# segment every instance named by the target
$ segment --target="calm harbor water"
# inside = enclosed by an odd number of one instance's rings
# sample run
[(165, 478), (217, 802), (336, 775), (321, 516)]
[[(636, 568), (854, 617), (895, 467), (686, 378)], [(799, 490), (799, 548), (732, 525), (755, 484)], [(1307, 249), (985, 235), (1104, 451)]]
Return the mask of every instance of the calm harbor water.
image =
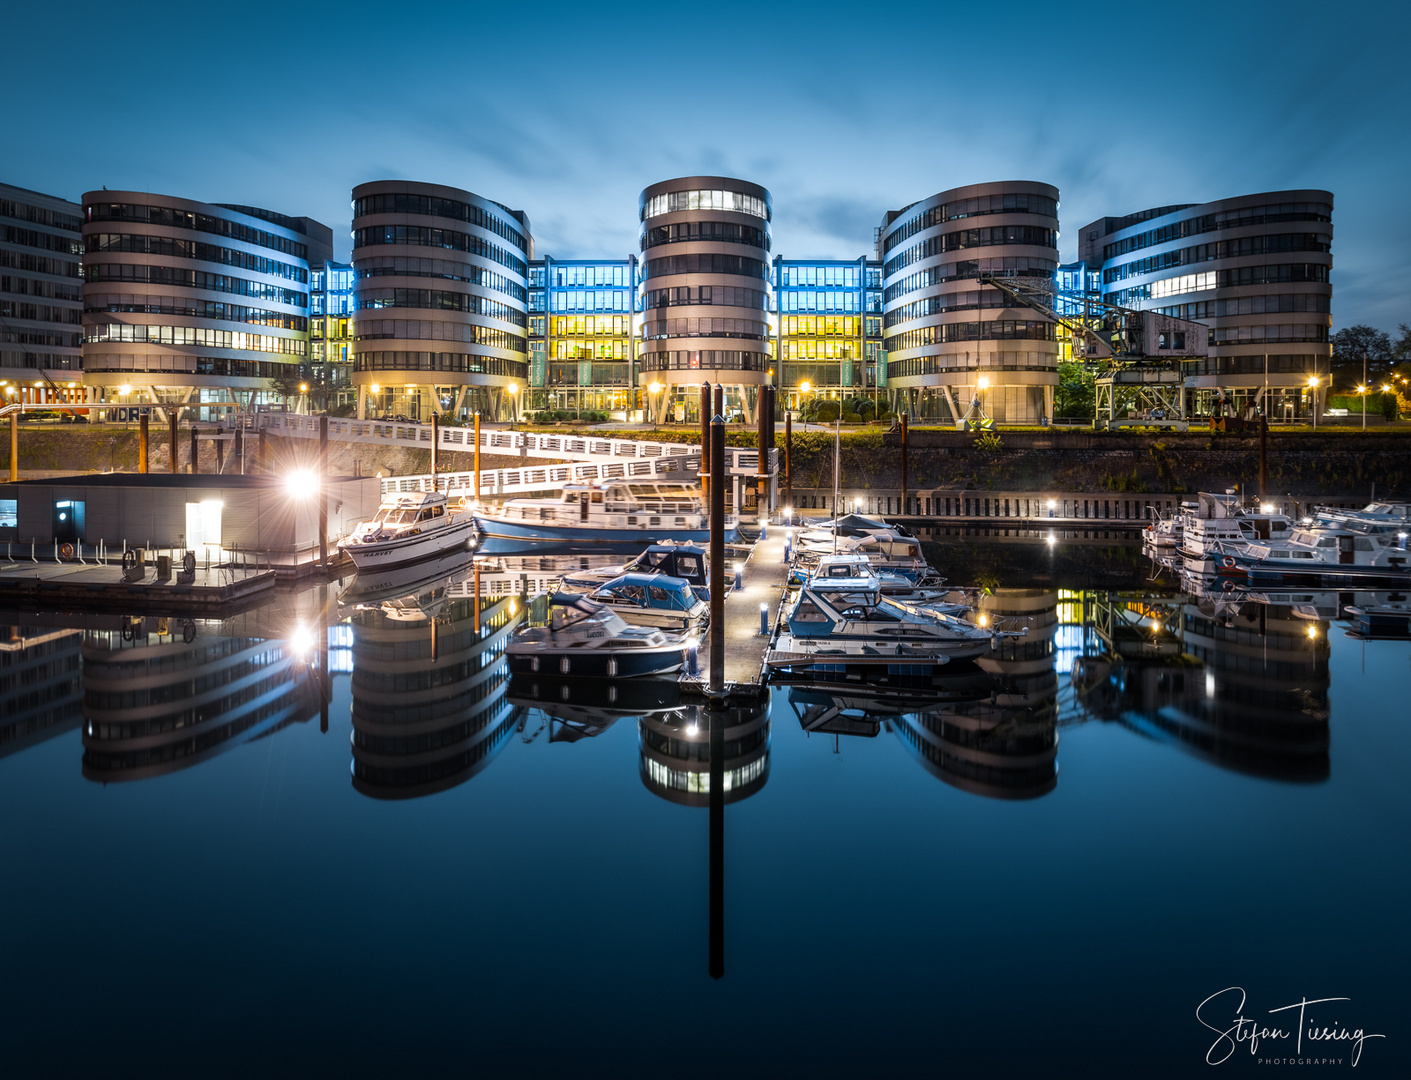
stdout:
[[(725, 729), (724, 977), (709, 976), (708, 721), (668, 685), (507, 679), (501, 650), (523, 613), (496, 574), (415, 588), (312, 591), (216, 622), (4, 612), (0, 730), (0, 1075), (733, 1075), (1192, 1076), (1208, 1069), (1239, 1002), (1200, 1003), (1225, 987), (1243, 987), (1250, 1018), (1307, 998), (1351, 998), (1317, 1019), (1386, 1036), (1361, 1043), (1359, 1075), (1407, 1074), (1407, 824), (1411, 817), (1411, 643), (1350, 638), (1338, 594), (1235, 599), (1184, 594), (1120, 537), (935, 536), (928, 554), (953, 581), (988, 585), (979, 610), (1027, 637), (926, 687), (775, 687), (761, 707), (732, 710)], [(1236, 1050), (1219, 1068), (1241, 1074), (1296, 1050), (1278, 1039)], [(1351, 1062), (1352, 1039), (1309, 1046), (1301, 1053)]]

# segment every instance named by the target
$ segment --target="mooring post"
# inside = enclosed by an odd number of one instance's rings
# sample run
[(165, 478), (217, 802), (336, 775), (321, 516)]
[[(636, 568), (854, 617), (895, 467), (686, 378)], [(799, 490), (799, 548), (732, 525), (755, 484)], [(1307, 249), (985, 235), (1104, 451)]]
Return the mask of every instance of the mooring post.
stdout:
[(909, 484), (909, 440), (908, 413), (902, 412), (900, 419), (901, 459), (901, 494), (902, 516), (907, 513), (908, 492)]
[(216, 429), (216, 437), (215, 446), (217, 470), (217, 474), (223, 474), (224, 460), (224, 442), (221, 437), (224, 433), (224, 429), (222, 425), (218, 425)]
[(234, 453), (239, 462), (240, 474), (244, 475), (245, 470), (244, 451), (244, 437), (243, 428), (237, 427), (234, 434)]
[(724, 694), (725, 641), (724, 632), (724, 611), (726, 592), (725, 539), (725, 485), (721, 480), (725, 473), (724, 417), (718, 413), (712, 418), (710, 437), (711, 461), (711, 474), (715, 479), (710, 488), (709, 508), (710, 524), (709, 580), (710, 584), (710, 659), (709, 694), (714, 697)]
[(700, 404), (701, 434), (701, 451), (700, 464), (701, 496), (708, 509), (709, 503), (709, 477), (711, 460), (711, 419), (713, 415), (711, 397), (711, 384), (707, 381), (701, 385)]
[(319, 509), (319, 545), (321, 566), (326, 570), (328, 563), (328, 506), (327, 485), (328, 463), (328, 417), (326, 413), (319, 417), (319, 478), (318, 487)]
[(139, 417), (139, 473), (144, 474), (149, 472), (149, 416), (144, 414)]
[(478, 506), (481, 496), (481, 460), (480, 455), (481, 445), (480, 414), (477, 410), (474, 414), (474, 429), (473, 433), (474, 445), (473, 462), (474, 478), (474, 492), (475, 500)]
[(169, 436), (169, 470), (170, 474), (176, 474), (178, 470), (179, 449), (178, 444), (178, 418), (179, 410), (174, 408), (170, 413), (168, 418)]
[(1260, 416), (1259, 469), (1259, 498), (1262, 505), (1266, 493), (1267, 473), (1267, 442), (1268, 428), (1266, 415)]
[(434, 410), (431, 419), (431, 437), (430, 470), (432, 481), (432, 490), (437, 491), (438, 456), (439, 438), (439, 419)]
[(195, 422), (193, 421), (190, 432), (190, 458), (189, 471), (193, 476), (199, 472), (198, 443), (198, 430)]

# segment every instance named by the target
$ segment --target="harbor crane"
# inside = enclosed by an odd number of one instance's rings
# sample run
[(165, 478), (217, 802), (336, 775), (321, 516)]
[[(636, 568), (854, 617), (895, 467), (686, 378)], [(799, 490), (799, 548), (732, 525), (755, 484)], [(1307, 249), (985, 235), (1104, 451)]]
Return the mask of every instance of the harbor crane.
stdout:
[(1205, 324), (1160, 313), (1123, 307), (1086, 294), (1059, 293), (1050, 278), (981, 273), (978, 281), (1001, 291), (1016, 304), (1031, 309), (1048, 320), (1067, 328), (1072, 336), (1074, 358), (1096, 374), (1095, 425), (1114, 429), (1128, 423), (1187, 430), (1180, 361), (1206, 357), (1209, 329)]

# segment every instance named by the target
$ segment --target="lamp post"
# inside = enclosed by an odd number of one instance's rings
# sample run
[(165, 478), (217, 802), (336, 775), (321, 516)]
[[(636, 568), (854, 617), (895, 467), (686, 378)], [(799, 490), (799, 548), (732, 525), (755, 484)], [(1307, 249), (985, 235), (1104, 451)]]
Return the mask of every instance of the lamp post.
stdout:
[(1320, 379), (1317, 375), (1309, 376), (1308, 385), (1310, 389), (1311, 405), (1313, 416), (1313, 430), (1317, 430), (1318, 413), (1317, 398), (1317, 391)]
[(376, 399), (380, 392), (380, 385), (374, 382), (368, 387), (370, 394), (374, 400), (374, 407), (376, 404)]
[(1366, 427), (1366, 408), (1368, 388), (1365, 383), (1358, 386), (1357, 390), (1362, 399), (1362, 429), (1365, 433)]
[(506, 387), (507, 391), (510, 395), (510, 430), (513, 432), (517, 414), (518, 402), (518, 395), (520, 391), (520, 386), (516, 383), (512, 382)]
[(807, 431), (807, 421), (803, 418), (802, 414), (804, 407), (804, 400), (806, 396), (813, 389), (809, 380), (803, 380), (799, 385), (799, 408), (800, 418), (803, 422)]
[(649, 408), (652, 414), (654, 435), (658, 433), (658, 419), (656, 413), (656, 402), (660, 393), (664, 389), (663, 384), (655, 380), (648, 386), (649, 404)]

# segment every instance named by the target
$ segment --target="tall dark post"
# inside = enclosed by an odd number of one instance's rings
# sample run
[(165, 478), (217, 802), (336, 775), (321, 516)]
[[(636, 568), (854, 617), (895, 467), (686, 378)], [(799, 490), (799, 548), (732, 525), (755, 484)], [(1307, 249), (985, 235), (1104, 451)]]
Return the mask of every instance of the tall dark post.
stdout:
[(711, 440), (710, 533), (709, 570), (710, 594), (710, 651), (709, 694), (713, 696), (723, 694), (725, 658), (724, 623), (727, 572), (725, 560), (725, 485), (722, 481), (725, 473), (724, 417), (718, 414), (712, 418)]
[(328, 417), (326, 413), (319, 417), (319, 455), (318, 464), (319, 534), (320, 563), (326, 570), (328, 562), (328, 498), (327, 494), (328, 454)]
[(170, 412), (168, 420), (169, 430), (169, 470), (170, 474), (176, 474), (178, 470), (179, 449), (178, 444), (178, 410), (174, 409)]
[(431, 436), (430, 471), (432, 478), (432, 487), (433, 491), (437, 490), (439, 435), (439, 417), (433, 412), (431, 419)]
[(1266, 415), (1260, 416), (1259, 470), (1259, 497), (1262, 504), (1265, 495), (1267, 479), (1267, 442), (1268, 428)]
[(792, 413), (786, 410), (785, 419), (784, 475), (785, 479), (785, 502), (792, 512), (793, 505), (792, 494), (791, 464), (792, 440)]
[(757, 459), (756, 486), (756, 504), (757, 514), (761, 523), (768, 518), (768, 430), (770, 425), (769, 406), (769, 386), (764, 384), (759, 391), (757, 401)]
[(700, 399), (701, 447), (700, 472), (701, 484), (701, 498), (709, 503), (709, 479), (711, 459), (711, 419), (713, 415), (711, 396), (711, 383), (702, 383)]
[(239, 463), (240, 470), (240, 474), (244, 475), (245, 470), (244, 453), (244, 437), (243, 428), (237, 427), (234, 434), (234, 453)]
[(329, 704), (331, 700), (331, 677), (329, 673), (327, 611), (327, 585), (322, 589), (324, 602), (321, 606), (318, 640), (319, 668), (317, 682), (320, 700), (320, 733), (327, 734), (329, 725)]
[[(268, 471), (268, 462), (266, 437), (266, 432), (262, 427), (258, 433), (258, 437), (256, 455), (256, 467), (255, 471)], [(175, 465), (172, 470), (175, 471)]]
[(723, 936), (724, 902), (723, 867), (724, 748), (724, 730), (728, 713), (726, 709), (714, 707), (722, 703), (712, 702), (709, 711), (709, 937), (709, 974), (714, 979), (720, 979), (724, 973), (724, 947)]
[(149, 417), (144, 413), (139, 419), (139, 472), (145, 474), (149, 472)]
[(480, 414), (478, 410), (474, 413), (473, 421), (474, 425), (473, 435), (474, 441), (473, 468), (474, 472), (474, 495), (477, 506), (479, 505), (481, 496), (481, 484), (480, 469), (481, 465), (480, 450)]
[(223, 474), (224, 458), (224, 441), (221, 437), (224, 433), (223, 426), (218, 425), (216, 429), (217, 438), (215, 442), (215, 446), (217, 469), (217, 474)]
[(189, 473), (193, 475), (199, 473), (198, 440), (198, 431), (194, 420), (190, 430), (190, 450)]
[(10, 455), (9, 478), (11, 482), (18, 482), (18, 412), (10, 414), (9, 420), (10, 444)]
[(908, 498), (909, 478), (909, 442), (908, 413), (902, 412), (900, 419), (901, 459), (901, 494), (902, 512), (905, 516)]

